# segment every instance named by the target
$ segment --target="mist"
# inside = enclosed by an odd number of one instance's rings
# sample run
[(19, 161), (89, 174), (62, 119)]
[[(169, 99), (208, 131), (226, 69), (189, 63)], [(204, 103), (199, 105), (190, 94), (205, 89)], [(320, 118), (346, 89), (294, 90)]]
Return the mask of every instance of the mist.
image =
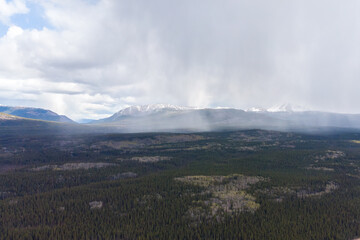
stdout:
[[(289, 103), (303, 106), (308, 109), (344, 113), (360, 113), (359, 101), (360, 57), (360, 32), (359, 1), (353, 0), (344, 2), (334, 1), (240, 1), (183, 1), (175, 3), (163, 0), (148, 1), (136, 0), (130, 2), (110, 0), (88, 1), (75, 0), (58, 2), (48, 1), (31, 1), (32, 5), (24, 1), (6, 1), (0, 11), (0, 24), (4, 33), (0, 37), (0, 103), (4, 105), (41, 107), (66, 115), (75, 120), (104, 118), (130, 105), (165, 103), (184, 106), (207, 107), (232, 107), (242, 109), (254, 107), (270, 108), (275, 105)], [(29, 18), (29, 24), (22, 24)], [(34, 6), (42, 11), (35, 11)]]

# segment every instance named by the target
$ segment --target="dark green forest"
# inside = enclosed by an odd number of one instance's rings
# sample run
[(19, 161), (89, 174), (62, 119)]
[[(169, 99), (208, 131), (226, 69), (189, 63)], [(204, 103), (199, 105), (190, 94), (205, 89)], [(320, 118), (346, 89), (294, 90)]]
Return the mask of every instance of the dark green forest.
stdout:
[(0, 239), (354, 239), (360, 236), (360, 135), (356, 133), (339, 133), (316, 135), (256, 130), (180, 134), (170, 133), (114, 134), (34, 134), (19, 135), (3, 132), (0, 141)]

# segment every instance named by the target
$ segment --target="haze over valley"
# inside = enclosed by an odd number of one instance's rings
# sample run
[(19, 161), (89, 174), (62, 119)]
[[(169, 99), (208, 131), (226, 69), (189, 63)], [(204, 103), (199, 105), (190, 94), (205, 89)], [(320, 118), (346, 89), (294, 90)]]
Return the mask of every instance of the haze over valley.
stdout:
[[(74, 129), (78, 127), (82, 131), (86, 128), (90, 132), (98, 131), (119, 133), (122, 132), (132, 133), (141, 132), (201, 132), (255, 129), (302, 132), (305, 133), (315, 132), (319, 133), (333, 131), (358, 131), (360, 128), (360, 114), (345, 114), (321, 112), (305, 110), (293, 110), (290, 105), (285, 105), (267, 110), (263, 109), (254, 109), (244, 110), (229, 108), (205, 108), (183, 107), (166, 104), (155, 104), (153, 105), (132, 106), (123, 109), (106, 118), (97, 120), (89, 120), (85, 123), (79, 125), (67, 117), (48, 110), (36, 108), (14, 107), (0, 107), (4, 114), (1, 119), (2, 125), (13, 124), (20, 120), (31, 123), (31, 120), (41, 120), (51, 122), (67, 123), (73, 126)], [(57, 125), (57, 128), (62, 128)]]
[(208, 0), (190, 1), (148, 0), (0, 0), (0, 239), (63, 239), (98, 240), (133, 239), (242, 239), (246, 240), (281, 239), (360, 240), (360, 13), (360, 1), (308, 0), (281, 1), (251, 0), (224, 1)]

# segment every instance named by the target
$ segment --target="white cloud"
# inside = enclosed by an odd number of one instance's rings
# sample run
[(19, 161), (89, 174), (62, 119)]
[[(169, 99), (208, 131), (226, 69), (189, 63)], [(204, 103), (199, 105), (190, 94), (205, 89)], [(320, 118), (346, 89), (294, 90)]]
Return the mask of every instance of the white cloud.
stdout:
[(10, 20), (11, 16), (12, 16), (16, 14), (24, 14), (28, 12), (29, 10), (26, 5), (25, 0), (9, 0), (11, 1), (4, 0), (0, 0), (0, 23), (2, 23), (6, 25), (10, 25), (11, 21)]
[(31, 0), (44, 9), (44, 15), (51, 28), (25, 30), (9, 22), (12, 14), (28, 12), (24, 1), (10, 1), (0, 0), (0, 21), (10, 25), (7, 34), (0, 39), (0, 93), (10, 92), (9, 99), (1, 98), (1, 103), (12, 104), (11, 97), (18, 92), (15, 104), (21, 103), (20, 97), (24, 96), (23, 103), (48, 108), (76, 119), (105, 116), (130, 104), (163, 103), (197, 106), (228, 106), (244, 108), (255, 106), (269, 107), (276, 104), (291, 102), (323, 110), (360, 112), (360, 107), (356, 104), (360, 97), (354, 89), (359, 89), (360, 29), (358, 10), (360, 6), (359, 1), (351, 0), (340, 5), (335, 1), (233, 1), (180, 1), (175, 8), (173, 2), (162, 0), (147, 1), (143, 0), (126, 1), (106, 0), (95, 1), (71, 0)]

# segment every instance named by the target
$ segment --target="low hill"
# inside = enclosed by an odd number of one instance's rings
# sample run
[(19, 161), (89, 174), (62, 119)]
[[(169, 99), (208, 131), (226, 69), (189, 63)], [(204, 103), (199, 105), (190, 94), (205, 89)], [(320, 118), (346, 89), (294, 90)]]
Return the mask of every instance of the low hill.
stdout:
[(60, 122), (73, 123), (74, 121), (67, 117), (63, 115), (59, 115), (56, 113), (50, 110), (39, 108), (21, 107), (1, 106), (0, 107), (0, 112), (16, 116), (25, 118), (41, 120), (50, 121)]

